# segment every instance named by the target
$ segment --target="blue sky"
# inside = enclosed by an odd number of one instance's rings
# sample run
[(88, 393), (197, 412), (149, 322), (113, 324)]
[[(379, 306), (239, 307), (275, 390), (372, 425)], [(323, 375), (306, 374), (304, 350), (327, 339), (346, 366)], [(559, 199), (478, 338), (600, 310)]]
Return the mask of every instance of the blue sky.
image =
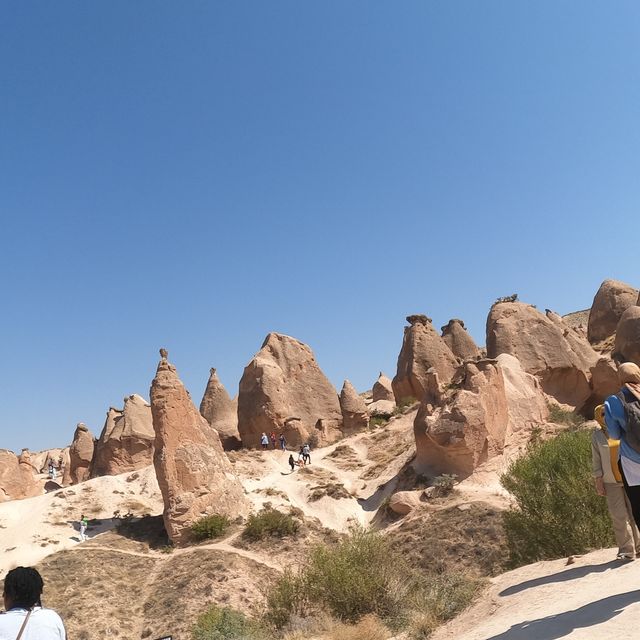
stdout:
[(163, 345), (198, 403), (212, 365), (233, 394), (243, 370), (270, 330), (288, 333), (312, 345), (321, 366), (337, 387), (346, 376), (361, 390), (370, 387), (380, 369), (393, 376), (406, 314), (427, 312), (439, 327), (451, 317), (462, 317), (478, 342), (483, 343), (486, 314), (493, 299), (517, 291), (523, 300), (564, 313), (588, 307), (601, 280), (611, 276), (640, 286), (639, 150), (640, 146), (640, 5), (635, 2), (404, 1), (138, 2), (47, 2), (4, 2), (0, 7), (0, 185), (2, 304), (0, 319), (0, 447), (37, 449), (68, 444), (78, 420), (99, 434), (107, 408), (134, 391), (146, 396)]

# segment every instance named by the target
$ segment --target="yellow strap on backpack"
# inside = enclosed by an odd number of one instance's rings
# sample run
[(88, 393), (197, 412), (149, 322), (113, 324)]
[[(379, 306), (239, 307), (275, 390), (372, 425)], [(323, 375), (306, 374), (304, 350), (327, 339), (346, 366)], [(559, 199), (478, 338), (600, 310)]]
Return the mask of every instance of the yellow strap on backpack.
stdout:
[(620, 473), (618, 465), (619, 455), (619, 450), (620, 440), (608, 439), (608, 443), (610, 456), (610, 461), (613, 474), (617, 482), (622, 483), (622, 477)]

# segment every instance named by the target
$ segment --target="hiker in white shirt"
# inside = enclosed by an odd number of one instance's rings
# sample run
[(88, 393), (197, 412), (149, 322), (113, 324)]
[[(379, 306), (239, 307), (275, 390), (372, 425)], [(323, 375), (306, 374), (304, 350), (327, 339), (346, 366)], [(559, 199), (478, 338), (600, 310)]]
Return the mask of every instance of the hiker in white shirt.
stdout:
[(43, 581), (37, 570), (29, 567), (17, 567), (7, 573), (4, 582), (3, 598), (6, 611), (0, 615), (0, 640), (66, 640), (66, 634), (62, 620), (56, 612), (50, 609), (43, 608), (41, 604), (41, 597), (43, 589)]

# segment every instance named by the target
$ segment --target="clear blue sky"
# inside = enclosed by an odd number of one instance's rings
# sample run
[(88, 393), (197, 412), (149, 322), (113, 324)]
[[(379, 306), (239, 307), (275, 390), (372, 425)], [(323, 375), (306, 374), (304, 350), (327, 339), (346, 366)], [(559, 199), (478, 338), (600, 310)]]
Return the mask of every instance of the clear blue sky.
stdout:
[(163, 345), (198, 404), (212, 365), (233, 395), (244, 367), (270, 330), (288, 333), (312, 345), (321, 366), (337, 387), (346, 376), (361, 390), (370, 387), (380, 369), (393, 376), (406, 314), (428, 313), (438, 327), (452, 317), (461, 317), (481, 344), (488, 307), (496, 297), (516, 292), (526, 301), (564, 313), (589, 306), (600, 281), (611, 276), (640, 286), (640, 4), (636, 2), (403, 1), (131, 2), (6, 1), (0, 7), (0, 185), (2, 301), (0, 317), (0, 447), (37, 449), (69, 443), (78, 420), (99, 434), (107, 408), (134, 391), (146, 396)]

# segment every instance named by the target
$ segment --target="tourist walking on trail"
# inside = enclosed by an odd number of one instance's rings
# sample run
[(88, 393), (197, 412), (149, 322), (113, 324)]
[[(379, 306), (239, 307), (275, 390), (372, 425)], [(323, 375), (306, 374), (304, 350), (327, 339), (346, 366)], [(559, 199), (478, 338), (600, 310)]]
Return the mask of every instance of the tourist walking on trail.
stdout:
[(54, 610), (42, 608), (41, 599), (44, 585), (42, 578), (36, 569), (29, 567), (17, 567), (8, 572), (4, 580), (4, 586), (3, 593), (5, 612), (0, 615), (0, 638), (10, 640), (66, 640), (66, 632), (61, 618)]
[(268, 449), (269, 441), (269, 439), (267, 435), (263, 432), (261, 436), (261, 445), (264, 450)]
[(270, 436), (271, 444), (272, 442), (272, 447), (275, 451), (276, 447), (276, 436), (275, 432), (271, 432)]
[(296, 463), (292, 454), (290, 454), (288, 462), (289, 466), (290, 465), (292, 473), (295, 469), (295, 467)]
[(84, 514), (82, 514), (80, 520), (80, 541), (83, 542), (87, 540), (86, 529), (87, 531), (88, 524), (88, 520)]
[(287, 444), (285, 436), (281, 433), (279, 437), (280, 447), (282, 451), (286, 451), (286, 444)]
[(304, 445), (302, 449), (303, 457), (305, 464), (311, 464), (310, 449), (310, 447), (308, 443)]
[(604, 418), (604, 405), (600, 405), (595, 408), (594, 416), (601, 428), (595, 429), (592, 435), (592, 468), (596, 491), (601, 496), (606, 497), (607, 505), (612, 522), (618, 549), (617, 558), (621, 560), (633, 560), (640, 551), (640, 535), (634, 520), (630, 502), (625, 492), (621, 474), (618, 467), (619, 447), (619, 440), (614, 440), (609, 437)]
[(304, 448), (302, 445), (298, 454), (298, 463), (299, 467), (300, 465), (304, 466), (305, 460), (304, 452)]
[(625, 491), (630, 503), (636, 525), (640, 526), (640, 366), (627, 362), (620, 365), (618, 369), (619, 381), (622, 387), (619, 393), (608, 397), (605, 402), (605, 420), (610, 438), (620, 440), (619, 459), (619, 467), (624, 485)]

